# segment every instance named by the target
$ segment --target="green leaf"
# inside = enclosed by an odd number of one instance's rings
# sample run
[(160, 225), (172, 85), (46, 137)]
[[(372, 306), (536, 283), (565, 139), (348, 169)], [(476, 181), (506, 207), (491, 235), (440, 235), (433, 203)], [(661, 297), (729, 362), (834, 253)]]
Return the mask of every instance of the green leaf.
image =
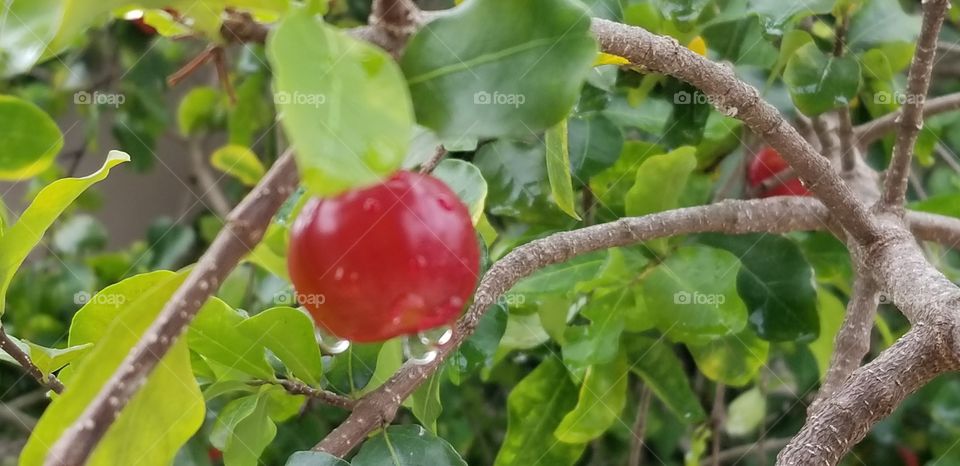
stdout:
[(570, 444), (557, 441), (554, 432), (561, 422), (564, 415), (575, 407), (577, 398), (577, 389), (571, 382), (561, 362), (555, 358), (549, 358), (544, 361), (533, 371), (515, 386), (508, 397), (508, 425), (506, 434), (493, 466), (526, 466), (537, 464), (556, 466), (573, 465), (581, 455), (585, 448), (585, 444)]
[[(19, 218), (6, 232), (0, 240), (0, 298), (4, 297), (14, 274), (30, 252), (40, 241), (44, 233), (72, 202), (90, 186), (106, 178), (111, 168), (123, 162), (129, 161), (129, 156), (123, 152), (111, 151), (102, 167), (92, 174), (81, 178), (68, 178), (57, 180), (43, 188)], [(5, 299), (0, 299), (0, 316), (4, 312)]]
[(727, 417), (724, 423), (724, 430), (730, 435), (734, 437), (744, 437), (754, 432), (761, 424), (766, 414), (766, 399), (759, 389), (755, 387), (746, 391), (741, 394), (731, 402), (727, 409)]
[(208, 86), (199, 86), (193, 88), (184, 96), (179, 105), (177, 115), (179, 128), (181, 135), (188, 137), (197, 133), (214, 129), (222, 97), (218, 89)]
[[(46, 376), (60, 369), (70, 363), (86, 354), (92, 347), (90, 343), (68, 347), (63, 349), (51, 348), (44, 347), (28, 341), (18, 339), (10, 335), (8, 336), (24, 353), (28, 355), (35, 366)], [(20, 363), (6, 352), (0, 351), (0, 361), (4, 361), (15, 365), (19, 367)]]
[(443, 410), (440, 398), (440, 390), (443, 379), (441, 372), (435, 372), (427, 378), (426, 382), (420, 385), (416, 391), (411, 395), (412, 407), (412, 411), (417, 420), (431, 432), (437, 433), (437, 420)]
[(299, 451), (292, 454), (285, 464), (285, 466), (351, 466), (349, 463), (337, 457), (324, 452), (304, 451)]
[(608, 253), (603, 251), (581, 255), (569, 261), (544, 267), (530, 276), (518, 282), (507, 294), (511, 295), (529, 295), (572, 292), (578, 283), (594, 278), (606, 262)]
[(574, 409), (566, 414), (555, 431), (555, 435), (560, 441), (573, 444), (586, 443), (602, 435), (617, 421), (626, 403), (628, 384), (628, 367), (625, 353), (621, 353), (610, 363), (591, 366), (587, 371), (580, 390), (578, 403)]
[(323, 373), (320, 350), (316, 339), (313, 320), (303, 311), (290, 307), (281, 306), (268, 309), (239, 323), (237, 329), (248, 338), (265, 346), (296, 376), (312, 386), (318, 387)]
[(803, 17), (830, 13), (836, 0), (799, 0), (786, 3), (776, 0), (748, 0), (748, 11), (758, 13), (763, 19), (767, 30), (782, 30), (785, 24), (792, 21)]
[(699, 344), (689, 343), (687, 345), (700, 371), (711, 380), (731, 386), (743, 386), (750, 382), (766, 362), (769, 349), (769, 343), (760, 339), (751, 329), (746, 329), (738, 334), (718, 338), (706, 343)]
[(481, 0), (466, 2), (425, 26), (410, 39), (400, 63), (409, 82), (418, 122), (434, 130), (443, 138), (475, 137), (479, 138), (526, 137), (555, 125), (568, 115), (597, 54), (596, 42), (590, 33), (590, 18), (579, 3), (568, 0), (532, 0), (521, 2), (509, 0)]
[(812, 341), (819, 334), (819, 319), (817, 313), (817, 301), (812, 268), (797, 245), (784, 237), (766, 234), (734, 235), (707, 234), (699, 236), (702, 243), (726, 250), (739, 257), (741, 266), (737, 276), (737, 290), (747, 307), (751, 326), (761, 338), (770, 341)]
[(483, 145), (477, 152), (474, 162), (488, 184), (488, 194), (486, 203), (491, 214), (512, 217), (525, 221), (536, 222), (550, 218), (551, 214), (562, 215), (555, 205), (547, 200), (549, 188), (545, 166), (545, 147), (541, 142), (530, 143), (502, 140)]
[(657, 397), (682, 421), (689, 424), (699, 423), (706, 419), (706, 414), (701, 405), (698, 397), (691, 387), (683, 364), (668, 344), (661, 339), (656, 340), (644, 337), (633, 337), (626, 340), (626, 346), (631, 370), (638, 374)]
[(0, 95), (0, 180), (17, 180), (33, 177), (50, 167), (63, 145), (64, 139), (55, 121), (41, 109), (32, 103), (12, 96)]
[[(94, 343), (94, 348), (84, 357), (61, 372), (61, 377), (68, 388), (61, 396), (56, 397), (44, 413), (21, 455), (21, 466), (41, 465), (48, 449), (82, 413), (117, 369), (185, 277), (168, 271), (158, 271), (132, 277), (105, 289), (78, 311), (71, 326), (70, 346)], [(177, 452), (200, 427), (205, 414), (204, 401), (191, 369), (190, 358), (186, 340), (182, 338), (174, 345), (115, 420), (91, 455), (88, 465), (116, 465), (120, 464), (169, 465)]]
[(213, 167), (237, 179), (246, 186), (252, 186), (256, 184), (265, 173), (265, 169), (263, 165), (257, 157), (248, 147), (232, 144), (221, 147), (211, 155), (211, 163)]
[(448, 365), (451, 379), (456, 385), (473, 371), (491, 364), (506, 328), (508, 316), (505, 304), (498, 302), (489, 307), (482, 315), (473, 334), (448, 357)]
[[(682, 147), (665, 154), (651, 156), (645, 159), (636, 172), (635, 181), (633, 185), (626, 194), (625, 201), (625, 211), (627, 216), (640, 216), (668, 210), (677, 207), (690, 175), (697, 166), (695, 154), (696, 149), (692, 147)], [(666, 246), (666, 240), (657, 240), (649, 243), (658, 251), (665, 252)]]
[(376, 368), (382, 344), (377, 344), (351, 344), (347, 350), (333, 358), (330, 362), (331, 366), (326, 375), (331, 387), (343, 394), (358, 395), (365, 386), (370, 382)]
[(388, 426), (381, 434), (366, 441), (351, 462), (352, 466), (382, 466), (386, 465), (397, 466), (466, 466), (466, 462), (459, 455), (447, 442), (431, 433), (419, 425)]
[(211, 444), (223, 451), (224, 463), (233, 466), (255, 466), (259, 464), (259, 457), (276, 435), (276, 426), (269, 415), (269, 395), (271, 387), (263, 386), (258, 394), (242, 397), (232, 401), (226, 405), (217, 420), (211, 433)]
[(264, 343), (259, 335), (250, 335), (240, 330), (239, 326), (244, 320), (244, 316), (239, 312), (231, 308), (220, 299), (212, 298), (202, 308), (189, 327), (187, 337), (191, 349), (207, 359), (222, 365), (232, 371), (238, 371), (244, 374), (265, 380), (273, 380), (275, 376), (274, 371), (266, 361)]
[(483, 213), (487, 194), (487, 183), (480, 171), (474, 164), (458, 159), (443, 159), (432, 172), (433, 176), (445, 182), (468, 208), (474, 226), (478, 223)]
[(743, 329), (747, 321), (746, 307), (736, 293), (736, 272), (740, 267), (736, 257), (727, 251), (706, 247), (682, 247), (651, 271), (643, 281), (644, 298), (647, 308), (659, 329), (673, 341), (686, 342), (704, 342), (716, 337), (733, 334)]
[(404, 360), (403, 345), (400, 338), (395, 338), (382, 343), (377, 354), (374, 370), (368, 381), (359, 392), (361, 394), (369, 393), (379, 387), (393, 376), (396, 371), (402, 366)]
[(794, 103), (800, 111), (809, 116), (815, 116), (835, 108), (849, 105), (858, 92), (860, 84), (860, 66), (854, 57), (837, 57), (823, 53), (815, 43), (809, 43), (797, 49), (786, 65), (783, 78), (787, 85)]
[(550, 183), (552, 196), (558, 207), (564, 212), (575, 219), (580, 220), (574, 204), (574, 193), (571, 179), (567, 120), (565, 119), (556, 125), (548, 129), (545, 134), (546, 162), (548, 178)]
[(782, 39), (777, 60), (771, 71), (767, 85), (769, 87), (780, 74), (786, 66), (788, 62), (798, 49), (807, 44), (813, 43), (813, 39), (808, 32), (800, 29), (794, 29), (785, 33)]
[(268, 55), (274, 74), (276, 99), (284, 128), (296, 150), (297, 165), (303, 181), (310, 191), (319, 194), (333, 194), (358, 186), (372, 184), (399, 167), (407, 151), (413, 129), (413, 117), (408, 93), (401, 72), (390, 56), (375, 46), (350, 37), (344, 31), (326, 24), (303, 11), (288, 15), (272, 32), (268, 40)]
[(590, 366), (612, 362), (619, 352), (620, 338), (625, 326), (625, 316), (635, 311), (636, 304), (633, 291), (629, 288), (619, 288), (602, 294), (595, 292), (581, 310), (582, 315), (590, 319), (590, 324), (571, 326), (566, 329), (565, 342), (562, 347), (563, 362), (575, 380), (580, 381)]
[(624, 138), (620, 128), (606, 117), (600, 114), (585, 116), (575, 116), (568, 119), (569, 131), (569, 156), (576, 185), (585, 185), (594, 176), (615, 164), (619, 158), (624, 145)]
[(852, 17), (847, 35), (850, 39), (850, 48), (862, 49), (877, 45), (898, 42), (908, 43), (912, 46), (919, 34), (921, 27), (921, 20), (919, 15), (905, 13), (900, 3), (896, 0), (865, 0), (862, 7)]
[(766, 36), (766, 30), (760, 17), (754, 14), (748, 14), (744, 16), (725, 21), (714, 22), (704, 28), (702, 35), (712, 50), (716, 52), (721, 58), (729, 60), (737, 65), (750, 66), (756, 66), (766, 68), (774, 64), (778, 55), (778, 51)]

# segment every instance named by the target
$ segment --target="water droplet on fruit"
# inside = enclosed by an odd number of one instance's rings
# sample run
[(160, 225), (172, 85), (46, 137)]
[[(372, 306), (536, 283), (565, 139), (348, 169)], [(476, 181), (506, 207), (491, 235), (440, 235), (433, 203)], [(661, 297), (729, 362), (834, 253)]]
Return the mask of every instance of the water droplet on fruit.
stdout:
[(425, 267), (427, 264), (427, 259), (422, 255), (417, 255), (415, 258), (416, 265), (420, 267)]
[(419, 341), (424, 345), (430, 346), (434, 346), (434, 347), (443, 345), (450, 341), (453, 334), (453, 329), (448, 325), (443, 326), (428, 330), (423, 331), (418, 334)]
[(362, 207), (364, 211), (369, 212), (375, 212), (379, 210), (380, 204), (376, 199), (372, 198), (368, 198), (364, 200)]
[(344, 275), (345, 271), (344, 271), (343, 267), (337, 267), (334, 274), (334, 280), (338, 281), (342, 279)]
[(403, 343), (404, 355), (407, 360), (413, 364), (418, 365), (425, 365), (435, 360), (439, 353), (435, 347), (423, 344), (419, 339), (409, 335), (403, 337)]
[(323, 330), (318, 327), (315, 331), (315, 335), (318, 343), (323, 353), (333, 355), (342, 353), (350, 347), (350, 340), (342, 339)]
[(449, 306), (452, 308), (461, 309), (464, 303), (464, 301), (461, 297), (453, 296), (455, 297), (451, 297), (448, 301)]

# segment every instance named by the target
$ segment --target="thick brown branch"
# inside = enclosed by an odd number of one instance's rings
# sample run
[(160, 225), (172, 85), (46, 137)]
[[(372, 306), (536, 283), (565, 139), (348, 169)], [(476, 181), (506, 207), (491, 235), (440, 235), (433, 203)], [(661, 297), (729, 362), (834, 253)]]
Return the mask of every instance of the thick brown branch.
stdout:
[(735, 234), (758, 232), (778, 233), (824, 228), (826, 210), (816, 200), (794, 197), (779, 197), (764, 200), (726, 201), (715, 204), (681, 209), (635, 218), (625, 218), (612, 222), (554, 234), (516, 248), (494, 264), (480, 282), (473, 303), (458, 322), (451, 340), (440, 348), (439, 357), (425, 365), (406, 364), (382, 386), (358, 401), (350, 416), (313, 449), (343, 457), (360, 443), (368, 434), (393, 418), (401, 404), (430, 374), (436, 371), (446, 356), (455, 349), (472, 333), (484, 311), (519, 280), (548, 265), (562, 262), (588, 252), (646, 241), (656, 238), (703, 232), (721, 232)]
[(778, 456), (777, 466), (820, 466), (837, 464), (848, 451), (867, 434), (874, 424), (888, 415), (909, 395), (943, 372), (957, 369), (960, 365), (952, 351), (954, 343), (952, 327), (919, 324), (873, 361), (854, 372), (832, 397), (825, 400), (811, 415), (802, 429)]
[(913, 151), (919, 132), (923, 125), (923, 108), (931, 77), (936, 49), (936, 44), (940, 29), (950, 4), (949, 0), (925, 0), (923, 4), (923, 22), (921, 32), (909, 71), (908, 77), (906, 101), (902, 109), (892, 157), (884, 182), (884, 187), (878, 206), (881, 210), (903, 214), (909, 174)]
[(861, 364), (865, 355), (869, 352), (871, 331), (879, 300), (879, 291), (873, 278), (870, 274), (866, 273), (858, 266), (853, 290), (841, 328), (835, 338), (834, 350), (824, 382), (815, 400), (811, 406), (813, 412), (821, 402), (833, 395), (846, 380)]
[(33, 362), (27, 353), (23, 351), (20, 347), (6, 332), (2, 325), (0, 325), (0, 350), (6, 353), (12, 357), (38, 382), (45, 387), (59, 394), (63, 392), (64, 386), (57, 377), (52, 374), (45, 378), (42, 372)]
[(190, 272), (186, 279), (163, 308), (158, 316), (80, 417), (70, 426), (52, 448), (45, 462), (46, 466), (78, 466), (83, 464), (119, 413), (174, 343), (182, 334), (201, 307), (239, 262), (261, 239), (270, 221), (281, 205), (297, 186), (297, 173), (292, 153), (288, 151), (278, 159), (265, 176), (228, 217), (226, 225)]
[[(859, 125), (854, 128), (858, 145), (864, 147), (874, 142), (895, 129), (898, 121), (903, 113), (904, 108), (902, 108), (866, 123)], [(958, 92), (930, 99), (926, 101), (922, 110), (924, 120), (925, 119), (938, 114), (960, 109), (960, 92)]]
[(847, 231), (860, 243), (870, 243), (881, 237), (881, 231), (865, 206), (855, 199), (854, 194), (834, 170), (829, 161), (818, 153), (779, 113), (775, 108), (761, 99), (757, 90), (736, 77), (732, 69), (712, 62), (682, 46), (673, 38), (655, 35), (643, 29), (600, 19), (593, 19), (593, 30), (603, 51), (621, 56), (650, 70), (670, 75), (694, 85), (709, 95), (716, 106), (724, 113), (742, 120), (756, 134), (760, 136), (783, 156)]
[(423, 21), (420, 11), (416, 4), (411, 0), (374, 0), (369, 20), (369, 24), (380, 28), (394, 35), (403, 37), (408, 36), (417, 30)]

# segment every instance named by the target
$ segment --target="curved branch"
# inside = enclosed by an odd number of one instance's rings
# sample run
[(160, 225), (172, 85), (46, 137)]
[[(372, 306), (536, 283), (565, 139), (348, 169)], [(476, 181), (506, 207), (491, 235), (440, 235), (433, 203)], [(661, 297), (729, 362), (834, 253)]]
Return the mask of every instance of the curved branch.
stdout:
[(826, 158), (821, 156), (782, 116), (775, 108), (761, 99), (756, 89), (737, 78), (732, 69), (713, 62), (682, 46), (674, 38), (656, 35), (638, 27), (625, 25), (601, 19), (594, 19), (592, 29), (599, 41), (603, 51), (627, 58), (632, 63), (641, 65), (650, 70), (670, 75), (693, 85), (709, 95), (713, 103), (724, 113), (742, 120), (754, 133), (760, 136), (784, 157), (845, 229), (861, 244), (871, 243), (882, 236), (882, 232), (864, 204), (860, 203)]
[(44, 464), (48, 466), (78, 466), (84, 464), (92, 451), (123, 408), (174, 343), (182, 334), (201, 307), (245, 255), (258, 244), (275, 213), (297, 186), (297, 173), (291, 150), (278, 159), (259, 183), (228, 216), (226, 224), (154, 321), (90, 404), (50, 450)]
[(870, 347), (871, 330), (879, 301), (879, 291), (873, 277), (858, 264), (853, 289), (842, 325), (835, 338), (835, 346), (824, 382), (810, 408), (812, 413), (826, 399), (832, 396), (846, 380), (861, 364)]
[[(881, 138), (888, 133), (896, 129), (898, 120), (903, 113), (904, 109), (900, 109), (855, 127), (854, 130), (858, 146), (864, 147), (872, 143)], [(958, 92), (926, 100), (922, 113), (924, 119), (943, 113), (955, 110), (960, 109), (960, 92)]]
[(923, 108), (930, 82), (936, 50), (936, 42), (945, 16), (950, 4), (950, 0), (928, 0), (923, 2), (923, 22), (915, 53), (909, 69), (906, 100), (898, 123), (898, 131), (891, 160), (884, 182), (883, 192), (877, 206), (883, 211), (903, 214), (911, 163), (915, 144), (923, 123)]
[(554, 234), (516, 248), (494, 264), (482, 279), (475, 293), (474, 301), (458, 322), (452, 338), (440, 348), (436, 359), (425, 365), (406, 364), (383, 385), (357, 402), (350, 417), (313, 448), (341, 457), (347, 454), (370, 433), (392, 420), (402, 402), (431, 374), (439, 368), (444, 358), (458, 347), (474, 330), (485, 310), (521, 279), (548, 265), (563, 262), (581, 254), (608, 248), (628, 245), (663, 237), (704, 232), (739, 234), (759, 232), (778, 233), (826, 228), (826, 209), (814, 199), (797, 197), (776, 197), (764, 200), (724, 201), (716, 204), (674, 210), (635, 218), (625, 218), (612, 222)]

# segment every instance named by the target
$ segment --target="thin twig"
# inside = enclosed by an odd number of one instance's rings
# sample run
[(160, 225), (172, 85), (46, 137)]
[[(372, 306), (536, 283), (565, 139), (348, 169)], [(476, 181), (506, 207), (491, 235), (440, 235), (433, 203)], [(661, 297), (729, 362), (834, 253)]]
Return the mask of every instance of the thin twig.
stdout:
[(938, 142), (935, 146), (934, 149), (938, 156), (956, 173), (960, 174), (960, 163), (957, 162), (957, 158), (955, 154), (948, 148), (942, 143)]
[(432, 173), (437, 166), (448, 153), (442, 144), (437, 146), (435, 152), (430, 159), (425, 162), (420, 168), (420, 173), (425, 174)]
[(296, 395), (303, 395), (329, 405), (348, 410), (354, 409), (355, 401), (351, 399), (329, 391), (321, 389), (317, 389), (296, 380), (284, 379), (280, 379), (277, 383), (286, 389), (288, 393)]
[(652, 396), (652, 391), (645, 383), (640, 390), (640, 396), (637, 413), (631, 430), (632, 436), (630, 451), (629, 455), (628, 466), (638, 466), (642, 465), (645, 448), (645, 440), (647, 425), (647, 418)]
[[(757, 449), (778, 449), (782, 448), (790, 442), (790, 438), (775, 438), (762, 440), (755, 443), (737, 446), (720, 452), (717, 456), (721, 464), (732, 461), (737, 462)], [(707, 458), (700, 461), (700, 466), (711, 466), (712, 458)]]
[(216, 51), (219, 46), (215, 45), (210, 45), (167, 78), (167, 83), (169, 87), (174, 87), (187, 77), (194, 73), (197, 69), (208, 61), (214, 58)]
[[(864, 147), (872, 143), (881, 138), (888, 133), (896, 129), (898, 122), (905, 109), (906, 108), (902, 107), (900, 109), (855, 127), (854, 132), (856, 135), (857, 145)], [(925, 119), (938, 114), (960, 109), (960, 92), (933, 98), (925, 101), (922, 111), (923, 117)]]
[(726, 415), (725, 394), (726, 387), (722, 383), (717, 383), (715, 389), (714, 394), (713, 405), (711, 411), (711, 421), (712, 437), (711, 441), (712, 445), (711, 450), (712, 466), (719, 466), (720, 462), (719, 457), (722, 437), (721, 434), (725, 420)]
[(936, 43), (946, 12), (950, 5), (949, 0), (928, 0), (923, 3), (923, 22), (915, 53), (909, 69), (906, 100), (902, 110), (892, 156), (885, 178), (880, 200), (876, 206), (882, 211), (903, 215), (910, 168), (915, 143), (923, 124), (923, 108), (931, 77), (936, 50)]
[(43, 373), (33, 362), (29, 356), (6, 332), (3, 326), (0, 324), (0, 349), (12, 357), (38, 382), (42, 385), (58, 394), (62, 393), (64, 389), (63, 385), (55, 375), (50, 374), (45, 378)]
[(197, 137), (192, 137), (185, 140), (185, 142), (193, 170), (198, 186), (202, 192), (198, 196), (209, 201), (209, 207), (217, 217), (222, 219), (228, 216), (231, 210), (231, 206), (226, 196), (220, 188), (216, 180), (208, 168), (207, 161), (203, 148), (202, 140)]

